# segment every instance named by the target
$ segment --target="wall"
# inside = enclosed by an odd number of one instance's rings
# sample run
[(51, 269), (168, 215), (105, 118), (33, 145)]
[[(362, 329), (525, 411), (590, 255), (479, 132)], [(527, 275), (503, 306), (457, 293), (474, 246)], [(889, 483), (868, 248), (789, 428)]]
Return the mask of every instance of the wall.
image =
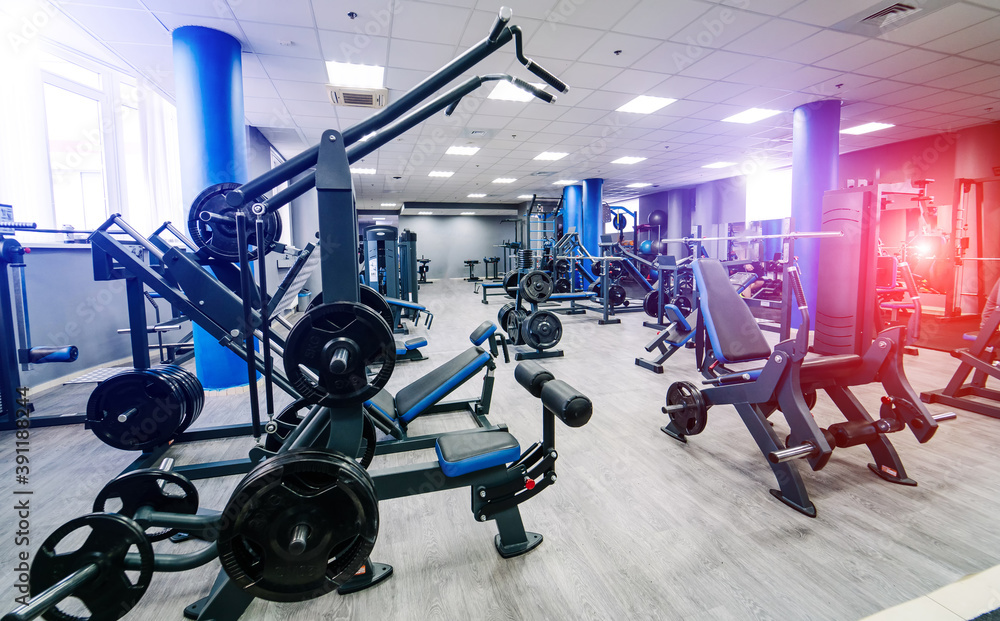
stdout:
[[(408, 229), (417, 234), (417, 254), (430, 259), (428, 276), (430, 280), (445, 278), (468, 277), (468, 267), (462, 262), (473, 259), (481, 261), (485, 257), (502, 256), (503, 249), (494, 247), (505, 239), (513, 239), (515, 223), (501, 221), (507, 217), (491, 216), (403, 216), (399, 217), (399, 230)], [(484, 267), (481, 262), (475, 269), (476, 275), (483, 277)]]

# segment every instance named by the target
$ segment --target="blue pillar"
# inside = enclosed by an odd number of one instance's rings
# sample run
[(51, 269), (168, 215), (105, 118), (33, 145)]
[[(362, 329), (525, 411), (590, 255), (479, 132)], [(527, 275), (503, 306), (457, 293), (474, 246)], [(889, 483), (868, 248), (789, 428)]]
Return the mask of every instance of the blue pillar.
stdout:
[[(241, 58), (241, 46), (238, 40), (227, 33), (199, 26), (184, 26), (173, 31), (173, 55), (183, 198), (188, 206), (207, 186), (224, 182), (242, 183), (248, 181)], [(194, 344), (197, 375), (206, 389), (222, 389), (247, 384), (246, 362), (221, 345), (206, 331), (194, 325)]]
[[(793, 110), (792, 197), (792, 214), (794, 231), (809, 232), (821, 230), (822, 201), (824, 192), (837, 188), (841, 100), (825, 100), (802, 105)], [(795, 242), (794, 247), (801, 269), (801, 275), (812, 318), (815, 318), (817, 284), (820, 278), (819, 253), (819, 239), (802, 239)], [(799, 323), (798, 312), (792, 312), (793, 327), (797, 328)]]
[[(600, 256), (600, 237), (603, 232), (604, 222), (603, 224), (602, 210), (603, 194), (602, 196), (603, 179), (585, 179), (583, 183), (583, 197), (581, 243), (590, 255), (595, 256)], [(590, 268), (588, 260), (586, 267)]]
[(582, 187), (578, 185), (569, 185), (564, 187), (563, 192), (563, 228), (564, 234), (570, 233), (571, 229), (582, 234)]

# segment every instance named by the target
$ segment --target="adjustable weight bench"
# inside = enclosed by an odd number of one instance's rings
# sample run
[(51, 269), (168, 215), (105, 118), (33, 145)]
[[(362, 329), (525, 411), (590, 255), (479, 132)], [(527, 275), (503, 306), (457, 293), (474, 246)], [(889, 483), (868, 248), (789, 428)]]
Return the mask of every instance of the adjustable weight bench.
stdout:
[[(927, 442), (936, 431), (938, 421), (955, 417), (951, 414), (932, 416), (925, 408), (903, 374), (902, 350), (904, 329), (898, 326), (881, 331), (863, 356), (851, 355), (830, 356), (804, 360), (808, 347), (808, 330), (800, 330), (794, 340), (783, 341), (772, 351), (751, 313), (731, 284), (726, 270), (718, 260), (700, 259), (694, 262), (694, 274), (700, 300), (699, 324), (703, 323), (712, 348), (706, 355), (715, 361), (702, 367), (711, 387), (701, 391), (686, 381), (671, 385), (664, 413), (671, 414), (671, 422), (662, 431), (681, 441), (703, 430), (709, 406), (727, 404), (735, 407), (772, 468), (781, 489), (770, 492), (789, 506), (813, 518), (817, 514), (799, 474), (789, 460), (805, 457), (814, 471), (826, 466), (835, 447), (867, 446), (876, 462), (868, 467), (885, 480), (905, 485), (917, 485), (907, 476), (901, 462), (886, 435), (909, 427), (919, 442)], [(810, 413), (810, 406), (820, 388), (827, 393), (848, 420), (821, 430)], [(880, 381), (885, 389), (878, 420), (873, 419), (848, 388)], [(787, 270), (802, 316), (802, 326), (809, 326), (809, 313), (796, 266)], [(790, 436), (782, 443), (766, 418), (779, 409), (790, 428)], [(733, 372), (724, 365), (765, 361), (763, 368)]]
[[(996, 365), (1000, 356), (1000, 311), (994, 311), (987, 320), (978, 333), (967, 333), (962, 337), (973, 342), (970, 347), (957, 349), (950, 354), (960, 360), (960, 365), (945, 388), (921, 393), (921, 399), (927, 403), (941, 403), (994, 418), (1000, 418), (1000, 390), (986, 386), (989, 379), (1000, 380), (1000, 368)], [(971, 373), (972, 379), (967, 382)]]
[(635, 358), (635, 364), (659, 374), (663, 373), (663, 363), (678, 350), (684, 347), (696, 335), (696, 328), (690, 324), (689, 318), (685, 317), (677, 306), (672, 304), (665, 304), (664, 309), (664, 316), (669, 323), (644, 349), (648, 352), (659, 351), (659, 355), (651, 361), (643, 358)]

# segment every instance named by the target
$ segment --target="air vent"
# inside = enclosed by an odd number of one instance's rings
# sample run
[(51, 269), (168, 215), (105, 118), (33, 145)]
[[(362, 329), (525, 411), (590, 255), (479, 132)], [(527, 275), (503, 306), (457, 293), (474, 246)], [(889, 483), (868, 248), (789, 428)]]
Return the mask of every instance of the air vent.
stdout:
[(351, 88), (327, 85), (328, 95), (332, 104), (338, 106), (373, 108), (382, 108), (386, 106), (388, 98), (388, 90), (384, 88), (378, 89), (371, 89)]
[(487, 136), (487, 132), (484, 130), (474, 130), (470, 131), (470, 136), (477, 137), (483, 137)]
[(550, 176), (556, 173), (553, 172), (555, 171), (537, 171), (532, 173), (531, 172), (530, 176), (537, 177), (541, 177)]
[(922, 19), (934, 12), (950, 5), (955, 4), (960, 0), (922, 0), (918, 1), (910, 0), (911, 3), (887, 1), (880, 2), (832, 26), (832, 29), (870, 37), (878, 37), (912, 22), (918, 19)]

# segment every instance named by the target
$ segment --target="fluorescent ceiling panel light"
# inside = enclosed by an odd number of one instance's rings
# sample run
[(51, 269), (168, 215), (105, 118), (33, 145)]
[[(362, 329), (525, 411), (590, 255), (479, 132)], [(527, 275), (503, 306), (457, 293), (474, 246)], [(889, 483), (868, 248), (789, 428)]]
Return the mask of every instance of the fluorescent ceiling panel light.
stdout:
[(894, 127), (893, 124), (874, 122), (872, 122), (841, 130), (840, 133), (845, 134), (856, 135), (868, 133)]
[(454, 171), (432, 171), (427, 175), (430, 177), (445, 177), (443, 178), (451, 177), (454, 173)]
[(393, 207), (397, 206), (397, 203), (381, 203), (381, 206), (384, 207)]
[(533, 199), (534, 197), (534, 195), (520, 195), (516, 198), (521, 199)]
[(417, 215), (433, 215), (433, 212), (429, 211), (419, 211), (418, 210)]
[(648, 159), (644, 157), (629, 156), (625, 156), (611, 162), (613, 164), (620, 164), (629, 165), (637, 163)]
[(331, 85), (358, 88), (383, 88), (385, 68), (380, 66), (326, 61), (328, 78)]
[(752, 108), (723, 119), (723, 122), (729, 122), (747, 124), (754, 123), (767, 118), (780, 114), (779, 110)]
[(553, 181), (553, 185), (563, 185), (561, 186), (576, 184), (574, 183), (578, 183), (578, 180), (559, 180), (554, 182)]
[(461, 212), (460, 215), (466, 216), (471, 215), (475, 215), (475, 212), (468, 211), (466, 212)]
[(372, 168), (359, 168), (351, 167), (350, 169), (352, 173), (357, 174), (376, 174), (376, 169)]
[(708, 164), (702, 166), (702, 168), (717, 169), (729, 167), (736, 164), (732, 162), (725, 162), (719, 161), (721, 162), (716, 162)]
[(497, 178), (493, 180), (493, 183), (502, 184), (507, 184), (515, 182), (518, 179), (514, 178)]
[(479, 147), (459, 146), (452, 146), (447, 149), (446, 154), (449, 155), (458, 155), (469, 156), (473, 155), (481, 149)]
[(635, 98), (617, 109), (618, 112), (626, 112), (644, 114), (648, 114), (656, 111), (678, 100), (675, 99), (665, 98), (641, 95)]
[[(506, 101), (527, 102), (534, 98), (534, 95), (506, 81), (499, 81), (487, 98)], [(538, 89), (544, 89), (546, 85), (542, 83), (530, 83)]]
[(630, 188), (642, 188), (651, 186), (653, 184), (649, 183), (638, 182), (636, 183), (629, 184), (625, 187)]
[(543, 152), (536, 156), (533, 160), (555, 161), (566, 157), (569, 153), (555, 152)]
[(484, 193), (471, 193), (473, 194), (468, 194), (468, 198), (482, 198), (488, 196)]
[(373, 220), (376, 221), (384, 221), (388, 218), (384, 217), (374, 217)]

